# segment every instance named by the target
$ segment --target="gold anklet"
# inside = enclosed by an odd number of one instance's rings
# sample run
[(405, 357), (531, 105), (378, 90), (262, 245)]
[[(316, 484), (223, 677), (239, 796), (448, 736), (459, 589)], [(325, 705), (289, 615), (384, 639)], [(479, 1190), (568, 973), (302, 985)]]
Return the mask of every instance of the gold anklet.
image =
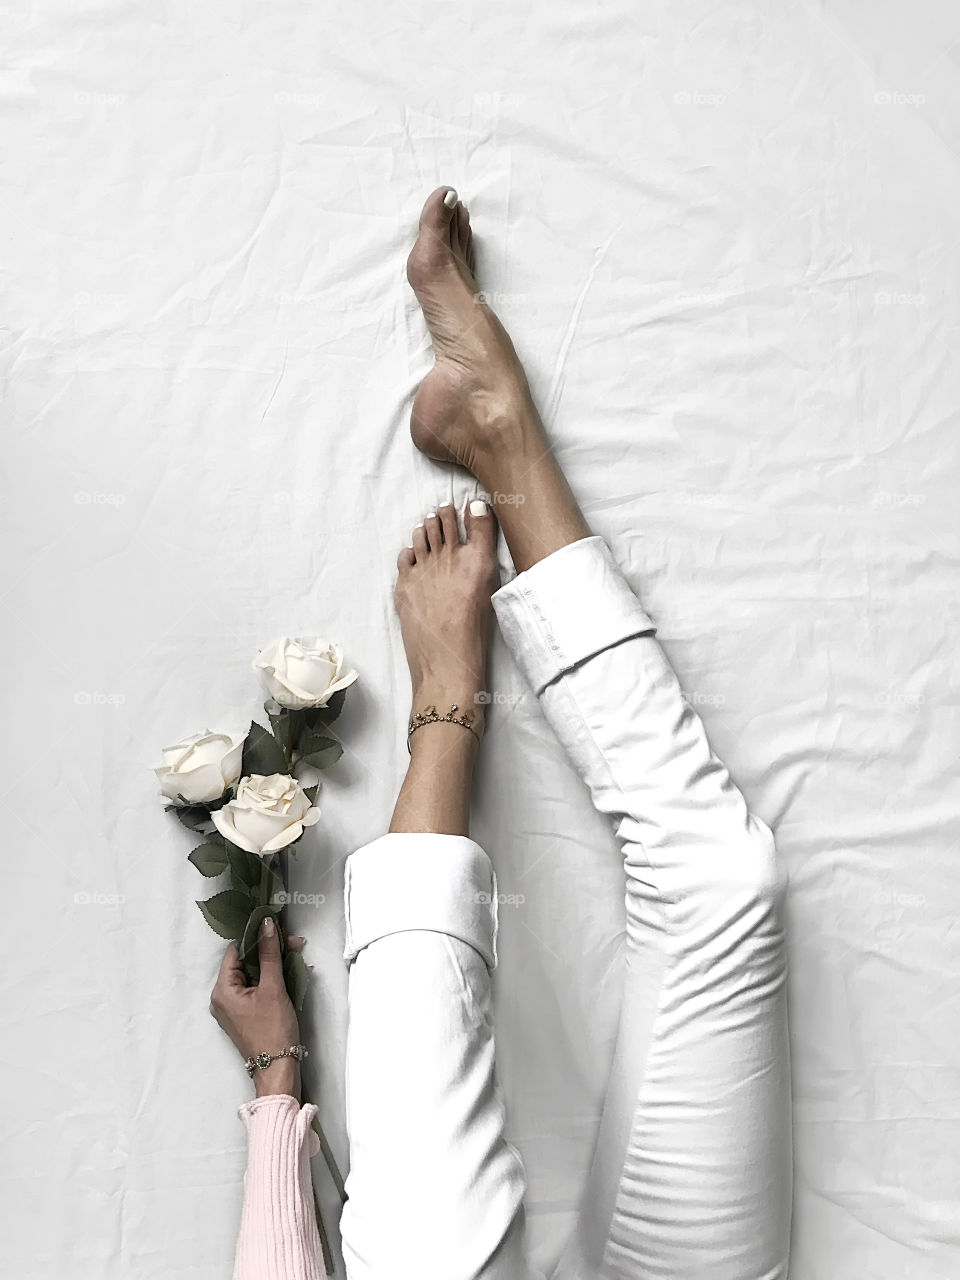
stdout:
[(431, 704), (411, 717), (408, 726), (407, 744), (409, 753), (411, 749), (410, 738), (415, 731), (425, 725), (435, 723), (455, 723), (467, 729), (476, 739), (479, 745), (480, 739), (479, 735), (474, 727), (475, 715), (474, 711), (467, 711), (458, 715), (458, 704), (452, 704), (449, 711), (444, 715), (438, 713), (435, 706)]

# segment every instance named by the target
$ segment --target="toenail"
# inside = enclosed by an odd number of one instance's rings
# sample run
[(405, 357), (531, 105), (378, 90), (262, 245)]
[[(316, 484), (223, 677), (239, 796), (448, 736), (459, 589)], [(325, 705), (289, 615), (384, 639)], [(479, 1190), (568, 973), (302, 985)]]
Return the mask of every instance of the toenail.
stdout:
[(487, 515), (487, 508), (486, 503), (478, 499), (471, 501), (469, 509), (471, 515), (477, 517)]
[(455, 189), (449, 189), (445, 195), (443, 202), (447, 209), (453, 209), (458, 202), (458, 195)]
[(423, 523), (420, 523), (415, 526), (416, 529), (421, 529), (424, 527)]
[(436, 518), (437, 513), (432, 511), (427, 513), (426, 518), (426, 519), (435, 518)]

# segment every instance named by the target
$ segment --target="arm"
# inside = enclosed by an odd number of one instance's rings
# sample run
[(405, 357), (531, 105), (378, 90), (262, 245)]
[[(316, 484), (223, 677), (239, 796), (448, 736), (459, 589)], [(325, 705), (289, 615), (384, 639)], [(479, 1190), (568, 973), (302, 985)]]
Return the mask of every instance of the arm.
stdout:
[[(300, 1107), (300, 1068), (295, 1058), (273, 1061), (267, 1069), (255, 1071), (256, 1098), (239, 1108), (248, 1136), (248, 1162), (244, 1182), (244, 1195), (233, 1280), (320, 1280), (325, 1275), (314, 1209), (307, 1136), (316, 1108), (311, 1105)], [(261, 928), (259, 940), (260, 982), (247, 987), (235, 944), (228, 947), (211, 1000), (211, 1011), (245, 1059), (261, 1051), (272, 1052), (299, 1042), (298, 1018), (285, 989), (279, 940), (273, 920), (269, 916)]]

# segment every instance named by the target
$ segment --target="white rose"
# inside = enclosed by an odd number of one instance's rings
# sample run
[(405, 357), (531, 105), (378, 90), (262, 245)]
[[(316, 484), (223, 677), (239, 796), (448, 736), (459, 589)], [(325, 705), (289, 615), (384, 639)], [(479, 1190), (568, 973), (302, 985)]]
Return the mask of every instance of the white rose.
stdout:
[(351, 685), (358, 677), (358, 672), (352, 669), (343, 670), (343, 656), (339, 647), (318, 637), (308, 636), (296, 638), (283, 637), (264, 647), (254, 660), (253, 666), (265, 691), (284, 708), (295, 710), (325, 706), (334, 693)]
[(154, 768), (164, 796), (176, 803), (181, 795), (184, 801), (191, 804), (218, 800), (227, 788), (235, 785), (240, 776), (243, 745), (246, 735), (217, 733), (208, 730), (184, 739), (175, 745), (162, 749), (163, 763)]
[(320, 808), (313, 807), (297, 780), (287, 775), (275, 774), (266, 776), (256, 774), (241, 779), (235, 798), (211, 815), (217, 830), (230, 842), (252, 853), (263, 854), (284, 848), (300, 837), (307, 826), (311, 826), (319, 820)]

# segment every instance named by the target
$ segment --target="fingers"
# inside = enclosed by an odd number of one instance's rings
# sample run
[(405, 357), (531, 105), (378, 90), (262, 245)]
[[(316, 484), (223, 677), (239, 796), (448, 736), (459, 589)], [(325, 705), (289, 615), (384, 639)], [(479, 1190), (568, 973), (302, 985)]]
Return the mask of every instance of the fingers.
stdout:
[(246, 978), (240, 961), (238, 948), (236, 942), (231, 942), (222, 959), (216, 986), (225, 989), (246, 988)]
[(272, 916), (267, 916), (261, 924), (258, 935), (258, 949), (260, 972), (259, 985), (264, 988), (284, 988), (280, 942), (275, 920)]
[(246, 981), (239, 958), (238, 949), (235, 943), (230, 943), (223, 957), (216, 982), (211, 995), (209, 1008), (212, 1015), (222, 1026), (228, 1005), (232, 1004), (236, 993), (246, 990)]

